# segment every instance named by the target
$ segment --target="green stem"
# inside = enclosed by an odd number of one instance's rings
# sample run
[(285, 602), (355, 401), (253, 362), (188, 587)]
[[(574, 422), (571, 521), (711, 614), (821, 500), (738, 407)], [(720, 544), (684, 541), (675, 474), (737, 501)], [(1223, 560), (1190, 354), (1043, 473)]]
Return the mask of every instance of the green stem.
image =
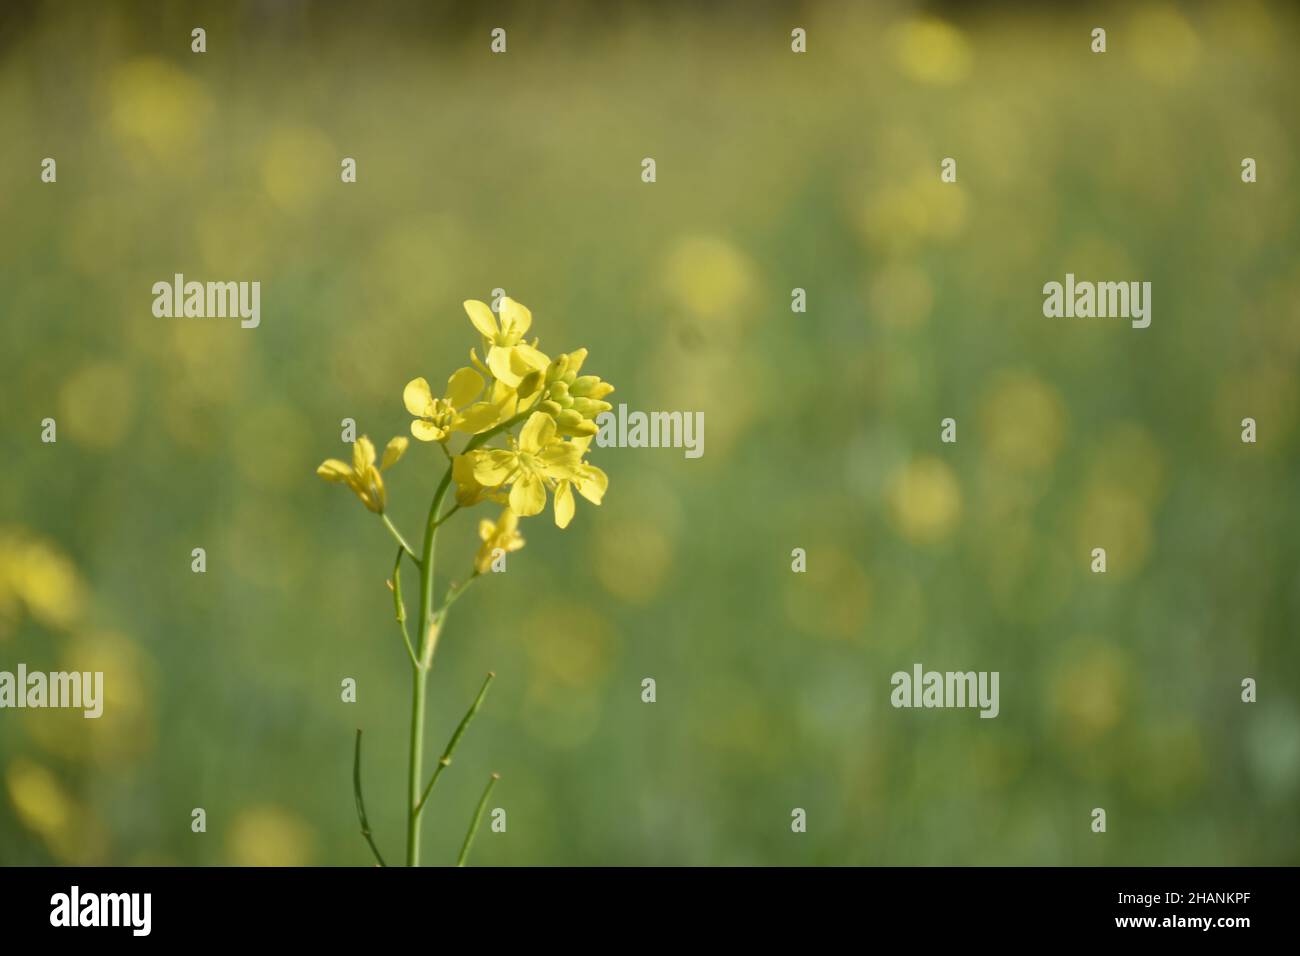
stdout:
[(483, 793), (468, 831), (457, 861), (456, 866), (461, 867), (465, 866), (473, 842), (481, 823), (484, 811), (490, 794), (495, 784), (500, 778), (499, 773), (493, 773)]
[(381, 518), (388, 529), (405, 553), (418, 563), (418, 558), (405, 539), (385, 512), (380, 514)]
[(361, 831), (363, 836), (369, 845), (380, 867), (387, 866), (373, 839), (365, 810), (362, 793), (361, 776), (361, 745), (362, 731), (358, 727), (355, 740), (353, 779), (355, 800)]
[(480, 707), (490, 684), (495, 676), (495, 672), (489, 672), (476, 698), (451, 737), (437, 766), (416, 807), (417, 813), (422, 809), (432, 791), (439, 776), (446, 767), (450, 765), (456, 746)]
[(451, 483), (451, 470), (450, 466), (440, 482), (430, 507), (420, 564), (421, 572), (418, 648), (417, 664), (413, 669), (412, 706), (408, 773), (406, 862), (408, 866), (419, 866), (421, 817), (420, 788), (422, 773), (423, 732), (428, 677), (437, 640), (432, 604), (435, 546), (438, 524), (437, 518)]
[(406, 623), (406, 612), (401, 593), (400, 568), (403, 555), (403, 549), (399, 548), (395, 561), (392, 580), (392, 587), (394, 598), (396, 619), (398, 623), (413, 667), (419, 668), (419, 663), (409, 633)]
[[(447, 607), (446, 603), (436, 614), (433, 604), (435, 541), (439, 525), (457, 509), (453, 509), (440, 519), (439, 514), (451, 484), (452, 470), (450, 464), (435, 492), (429, 511), (419, 565), (421, 573), (418, 646), (412, 677), (412, 703), (408, 769), (406, 865), (419, 866), (422, 801), (420, 790), (427, 684), (439, 633)], [(462, 450), (462, 454), (480, 447), (493, 436), (509, 429), (530, 415), (531, 409), (519, 413), (489, 430), (472, 437)]]

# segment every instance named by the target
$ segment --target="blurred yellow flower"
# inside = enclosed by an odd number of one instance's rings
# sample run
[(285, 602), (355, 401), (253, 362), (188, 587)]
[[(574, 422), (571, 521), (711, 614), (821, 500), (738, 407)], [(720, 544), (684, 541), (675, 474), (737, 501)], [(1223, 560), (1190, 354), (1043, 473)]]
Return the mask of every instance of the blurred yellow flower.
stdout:
[(45, 627), (69, 628), (79, 619), (84, 603), (84, 586), (76, 569), (70, 560), (51, 543), (20, 530), (0, 530), (0, 638), (5, 635), (5, 622), (16, 617), (22, 607)]
[(474, 562), (476, 573), (486, 573), (491, 565), (498, 548), (508, 553), (518, 551), (524, 547), (526, 541), (518, 532), (518, 516), (507, 507), (502, 512), (496, 523), (488, 519), (481, 519), (479, 526), (479, 537), (482, 542)]
[(46, 768), (20, 758), (11, 763), (6, 773), (6, 785), (17, 816), (28, 829), (49, 840), (58, 840), (74, 822), (76, 808), (74, 803), (55, 776)]
[(103, 450), (119, 445), (128, 436), (135, 414), (135, 376), (123, 363), (106, 360), (95, 360), (79, 368), (63, 383), (59, 393), (60, 429), (66, 421), (67, 433), (79, 444), (92, 449)]
[(298, 817), (280, 807), (265, 805), (242, 810), (235, 818), (227, 845), (231, 862), (236, 866), (259, 867), (286, 866), (303, 866), (311, 863), (314, 847), (314, 834)]
[(317, 474), (329, 482), (344, 483), (354, 491), (369, 510), (376, 513), (383, 513), (386, 503), (386, 495), (381, 473), (399, 460), (408, 446), (409, 440), (403, 436), (393, 437), (386, 447), (379, 468), (375, 466), (375, 449), (373, 444), (364, 434), (353, 445), (353, 461), (351, 465), (337, 459), (327, 459), (318, 467)]
[(972, 57), (970, 46), (961, 30), (945, 21), (929, 16), (908, 21), (895, 27), (892, 33), (898, 63), (903, 73), (913, 79), (926, 84), (938, 86), (950, 86), (958, 83), (968, 75)]
[(998, 373), (981, 403), (980, 423), (984, 432), (987, 452), (991, 460), (1003, 468), (1013, 471), (1035, 471), (1047, 468), (1053, 463), (1063, 442), (1067, 421), (1064, 405), (1057, 390), (1028, 371), (1003, 371)]
[(1129, 46), (1134, 66), (1140, 71), (1153, 79), (1171, 86), (1179, 85), (1193, 73), (1200, 56), (1200, 41), (1194, 29), (1172, 4), (1142, 6), (1134, 13), (1129, 28)]
[(463, 305), (472, 323), (485, 339), (487, 365), (497, 379), (511, 387), (518, 387), (522, 379), (532, 371), (545, 371), (551, 360), (532, 345), (521, 341), (531, 325), (532, 318), (530, 310), (509, 297), (503, 297), (500, 303), (500, 323), (487, 304), (477, 300), (466, 300)]
[(938, 541), (947, 537), (959, 519), (961, 511), (961, 492), (957, 480), (949, 466), (940, 459), (931, 457), (913, 461), (896, 473), (891, 481), (888, 496), (891, 518), (902, 535), (911, 541), (921, 543)]
[(274, 131), (261, 149), (260, 173), (263, 186), (267, 194), (278, 207), (293, 211), (305, 209), (324, 192), (325, 177), (317, 175), (304, 175), (304, 171), (337, 167), (337, 149), (319, 130), (309, 127), (292, 127)]
[[(211, 102), (202, 83), (189, 73), (160, 58), (147, 57), (132, 60), (115, 68), (108, 81), (109, 108), (108, 121), (115, 135), (127, 146), (142, 146), (156, 157), (175, 156), (195, 147), (211, 112)], [(134, 159), (139, 155), (133, 152), (130, 157)]]
[(744, 307), (754, 284), (755, 268), (749, 258), (727, 240), (712, 236), (693, 236), (680, 239), (667, 256), (665, 267), (665, 284), (668, 292), (693, 316), (718, 322), (725, 326), (742, 323), (749, 316), (749, 310)]

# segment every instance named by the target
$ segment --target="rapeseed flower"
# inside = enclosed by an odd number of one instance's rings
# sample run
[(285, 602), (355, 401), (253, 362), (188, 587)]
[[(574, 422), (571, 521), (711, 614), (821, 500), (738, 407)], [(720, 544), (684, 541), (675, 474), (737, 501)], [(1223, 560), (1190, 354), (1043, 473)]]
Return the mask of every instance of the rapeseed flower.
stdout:
[(337, 459), (328, 459), (319, 466), (316, 473), (327, 481), (344, 483), (353, 490), (369, 510), (376, 513), (383, 513), (386, 503), (386, 495), (381, 473), (397, 462), (406, 451), (410, 440), (402, 436), (395, 437), (387, 444), (380, 465), (376, 467), (375, 460), (376, 456), (375, 447), (368, 437), (363, 435), (353, 443), (353, 460), (351, 465)]

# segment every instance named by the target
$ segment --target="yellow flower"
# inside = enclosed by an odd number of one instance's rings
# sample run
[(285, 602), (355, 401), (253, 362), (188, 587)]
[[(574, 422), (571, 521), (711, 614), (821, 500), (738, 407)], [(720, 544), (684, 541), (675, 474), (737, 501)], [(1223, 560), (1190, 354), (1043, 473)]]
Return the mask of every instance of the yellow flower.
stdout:
[(337, 459), (328, 459), (318, 467), (317, 474), (328, 481), (345, 483), (356, 493), (366, 507), (373, 512), (382, 513), (387, 502), (381, 473), (399, 460), (407, 449), (409, 440), (403, 436), (394, 437), (386, 446), (380, 465), (376, 468), (375, 462), (376, 452), (373, 444), (364, 434), (353, 445), (353, 461), (351, 465)]
[[(558, 482), (554, 495), (554, 509), (556, 525), (562, 529), (567, 527), (573, 517), (575, 509), (573, 490), (576, 486), (579, 493), (593, 504), (599, 506), (608, 487), (608, 476), (599, 468), (581, 460), (575, 469), (575, 476), (571, 479), (563, 479)], [(591, 436), (573, 439), (569, 444), (578, 447), (580, 456), (585, 454), (590, 443)]]
[(525, 423), (517, 442), (510, 436), (510, 449), (473, 450), (473, 477), (480, 485), (490, 488), (499, 488), (512, 483), (509, 495), (510, 509), (522, 517), (536, 515), (546, 508), (547, 488), (562, 480), (576, 481), (582, 452), (580, 448), (558, 436), (556, 422), (544, 413), (534, 412)]
[(550, 362), (549, 358), (533, 346), (522, 341), (531, 324), (532, 319), (530, 310), (506, 296), (500, 302), (500, 323), (487, 304), (476, 300), (466, 300), (463, 305), (473, 325), (485, 338), (487, 350), (486, 362), (493, 375), (505, 385), (515, 388), (531, 371), (545, 371)]
[(452, 476), (456, 486), (456, 502), (463, 507), (470, 507), (486, 500), (502, 504), (506, 503), (506, 496), (482, 485), (476, 480), (474, 474), (475, 460), (472, 454), (456, 455), (452, 461)]
[[(474, 434), (491, 428), (501, 420), (507, 406), (513, 414), (513, 396), (494, 390), (494, 401), (473, 401), (484, 390), (485, 382), (481, 375), (472, 368), (465, 367), (456, 371), (449, 379), (444, 397), (435, 399), (427, 381), (422, 377), (414, 379), (405, 386), (403, 400), (406, 408), (417, 420), (411, 423), (411, 434), (423, 441), (444, 441), (454, 430)], [(468, 406), (462, 413), (457, 409)]]
[(502, 510), (499, 520), (495, 523), (488, 519), (481, 519), (479, 526), (479, 535), (482, 542), (474, 562), (476, 573), (486, 573), (490, 567), (494, 557), (494, 552), (499, 548), (506, 552), (519, 551), (525, 544), (525, 540), (518, 532), (518, 516), (508, 508)]

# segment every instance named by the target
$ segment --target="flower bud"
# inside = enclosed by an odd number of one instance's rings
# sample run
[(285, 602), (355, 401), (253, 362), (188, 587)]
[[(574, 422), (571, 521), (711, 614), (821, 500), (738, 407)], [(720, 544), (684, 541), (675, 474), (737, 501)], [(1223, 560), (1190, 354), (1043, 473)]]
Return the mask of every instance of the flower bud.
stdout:
[(572, 401), (571, 409), (576, 411), (585, 419), (593, 419), (598, 415), (612, 409), (611, 403), (587, 398), (577, 398)]
[(526, 399), (535, 393), (542, 384), (543, 374), (541, 371), (535, 370), (530, 372), (522, 378), (517, 388), (517, 394), (520, 399)]
[(569, 359), (568, 354), (559, 354), (550, 364), (546, 369), (545, 380), (547, 385), (561, 379), (566, 373), (568, 369)]

